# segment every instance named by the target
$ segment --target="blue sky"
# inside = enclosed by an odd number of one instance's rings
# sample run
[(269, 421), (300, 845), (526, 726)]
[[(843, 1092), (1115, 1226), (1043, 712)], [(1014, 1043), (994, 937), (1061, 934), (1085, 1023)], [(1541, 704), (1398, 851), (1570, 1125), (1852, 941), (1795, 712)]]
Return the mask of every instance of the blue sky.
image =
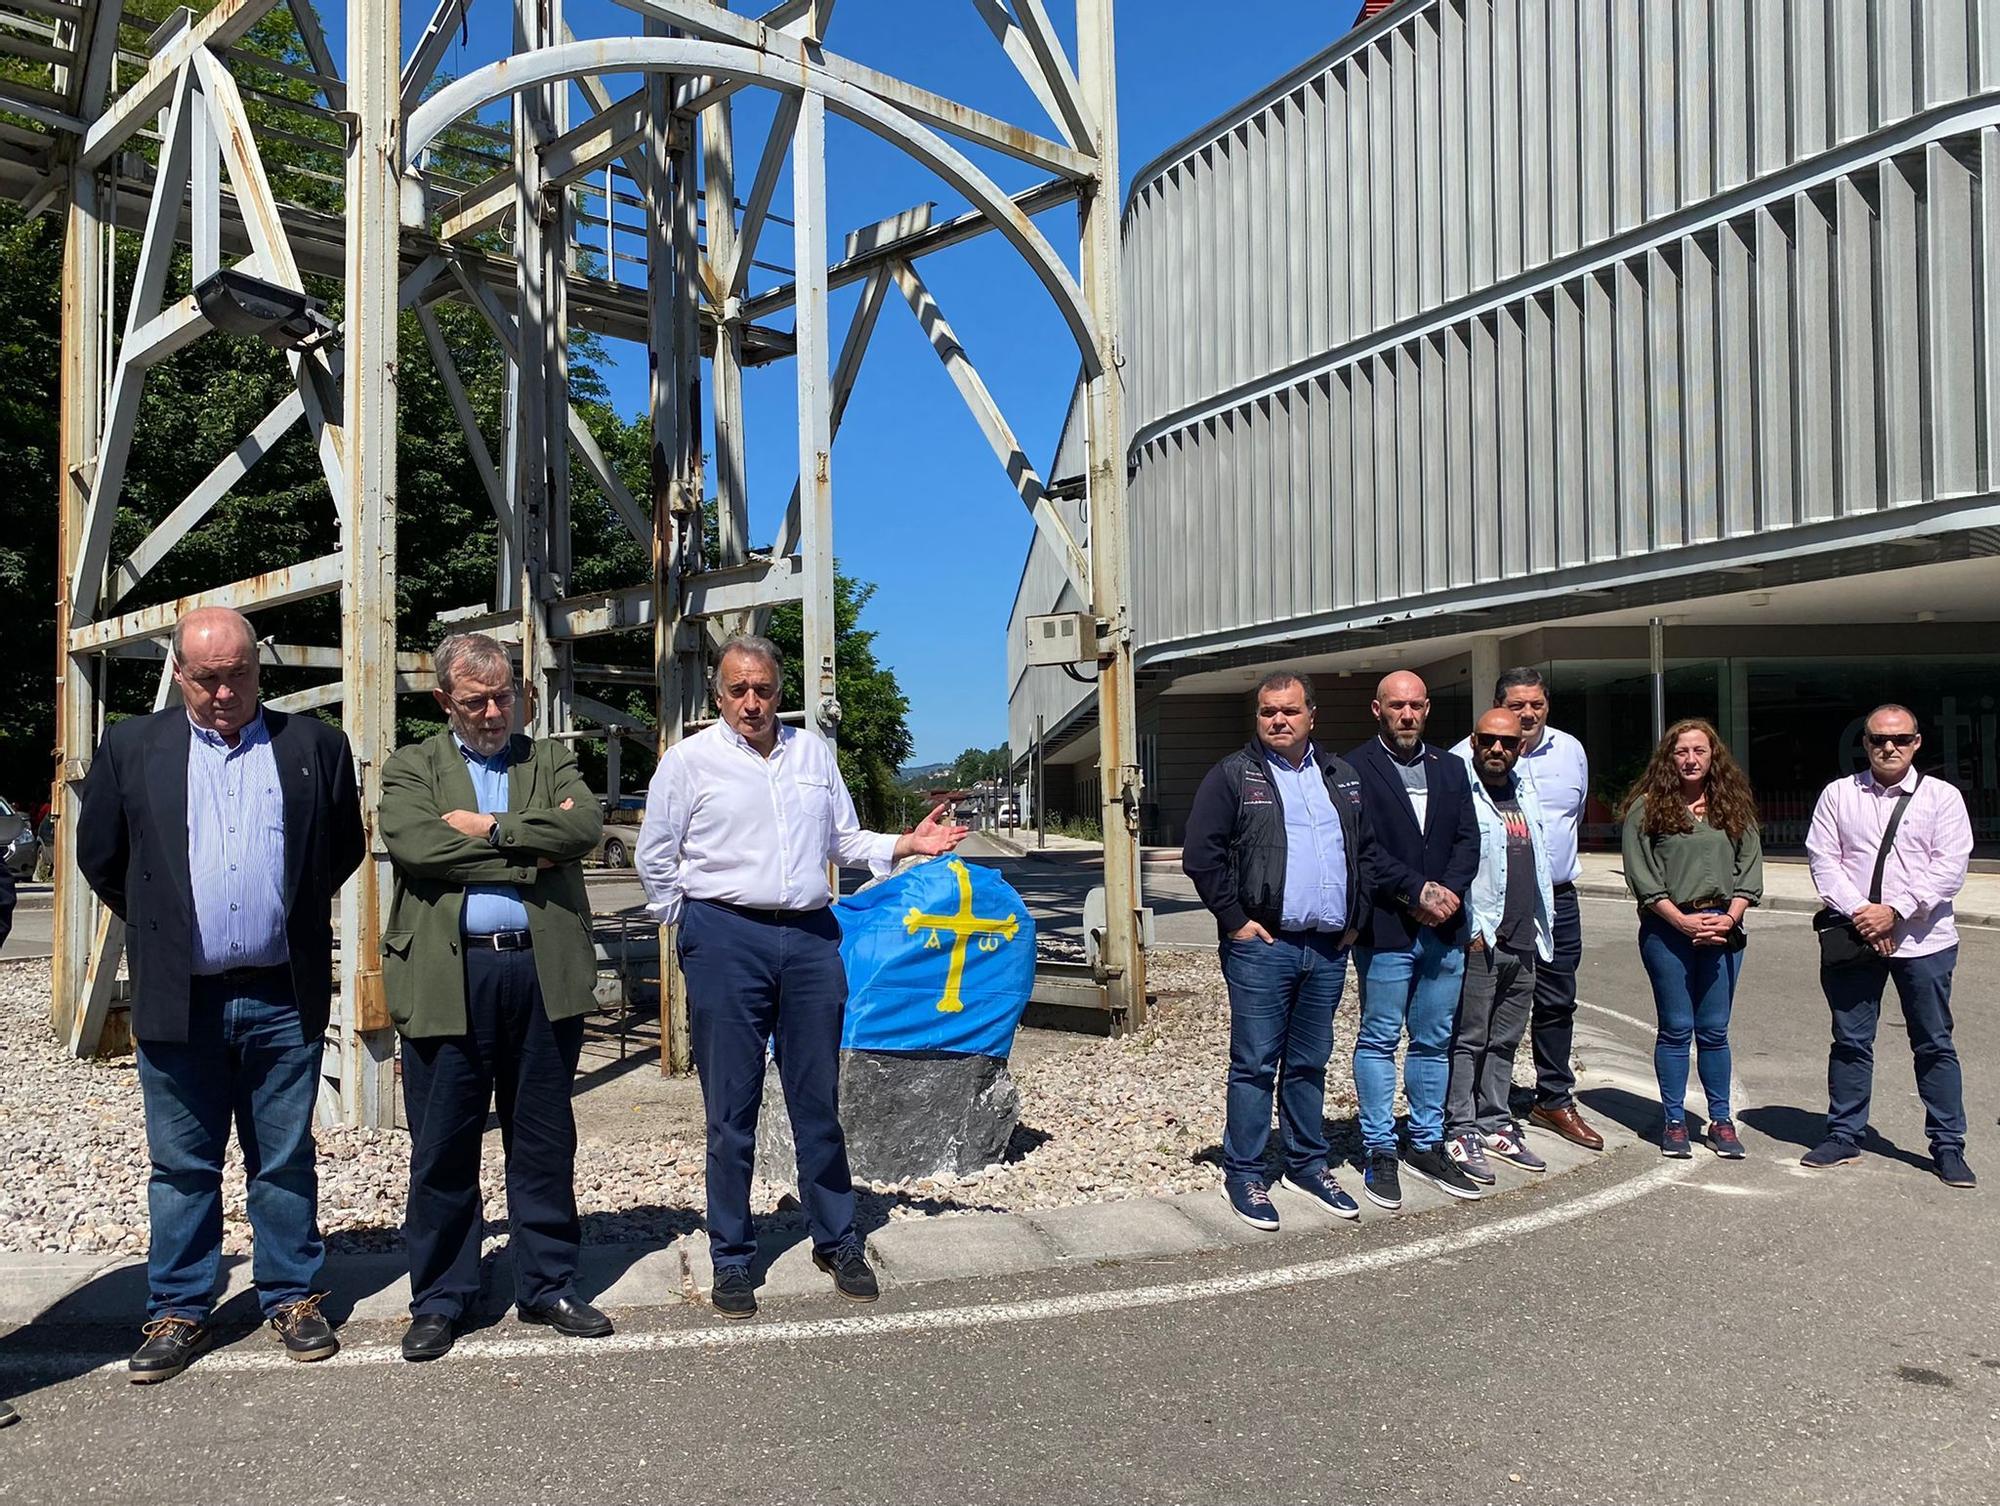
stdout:
[[(909, 696), (917, 761), (949, 759), (968, 746), (993, 746), (1006, 737), (1005, 625), (1032, 525), (903, 300), (891, 293), (833, 452), (836, 550), (843, 570), (880, 587), (863, 621)], [(1126, 0), (1118, 9), (1120, 155), (1125, 174), (1331, 42), (1349, 28), (1359, 0)], [(997, 235), (926, 258), (918, 268), (1034, 462), (1048, 465), (1077, 367), (1075, 345), (1040, 285)], [(1039, 107), (968, 0), (841, 0), (827, 38), (830, 49), (1053, 136)], [(944, 218), (964, 207), (953, 189), (858, 127), (829, 120), (828, 214), (836, 235), (930, 199)], [(746, 422), (752, 539), (769, 540), (797, 475), (792, 363), (786, 362), (746, 375)], [(446, 73), (465, 74), (504, 48), (503, 10), (474, 7), (469, 37), (443, 60)], [(746, 90), (736, 112), (738, 171), (746, 185), (770, 121), (770, 96)], [(644, 350), (611, 341), (613, 402), (633, 414), (645, 406)], [(569, 0), (568, 17), (580, 37), (635, 32), (637, 18), (603, 0)], [(1008, 192), (1027, 186), (1034, 174), (1007, 158), (966, 147), (967, 153)], [(1042, 216), (1042, 230), (1074, 269), (1076, 238), (1073, 208)], [(791, 230), (773, 224), (760, 245), (760, 260), (791, 266)], [(856, 296), (853, 289), (833, 295), (833, 340), (836, 350)], [(1049, 11), (1073, 51), (1072, 6), (1051, 0)], [(405, 7), (406, 49), (422, 26), (428, 6)], [(789, 181), (781, 183), (773, 213), (789, 217)], [(760, 271), (752, 292), (788, 278)], [(615, 96), (637, 81), (608, 79)], [(760, 9), (755, 0), (734, 0), (736, 10)], [(587, 108), (573, 91), (573, 119)]]

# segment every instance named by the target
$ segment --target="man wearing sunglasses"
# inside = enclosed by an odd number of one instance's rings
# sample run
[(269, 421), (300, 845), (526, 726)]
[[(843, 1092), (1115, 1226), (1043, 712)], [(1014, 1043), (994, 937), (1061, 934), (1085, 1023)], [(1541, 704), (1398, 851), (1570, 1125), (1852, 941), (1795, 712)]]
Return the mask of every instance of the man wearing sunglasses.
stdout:
[(1874, 1045), (1884, 987), (1893, 980), (1906, 1021), (1936, 1174), (1949, 1186), (1971, 1189), (1977, 1183), (1963, 1153), (1966, 1129), (1960, 1065), (1953, 1040), (1950, 996), (1958, 946), (1952, 902), (1966, 880), (1974, 840), (1964, 797), (1949, 781), (1919, 774), (1913, 765), (1923, 742), (1915, 715), (1902, 705), (1878, 707), (1863, 724), (1868, 769), (1829, 784), (1819, 797), (1807, 841), (1812, 877), (1825, 906), (1844, 917), (1875, 958), (1821, 967), (1821, 985), (1833, 1015), (1826, 1139), (1801, 1159), (1806, 1168), (1825, 1169), (1856, 1162), (1869, 1117)]
[(575, 1128), (570, 1096), (597, 977), (590, 908), (581, 863), (601, 835), (602, 813), (566, 745), (516, 732), (524, 709), (506, 648), (485, 634), (452, 634), (434, 651), (435, 697), (447, 729), (390, 757), (383, 772), (379, 829), (395, 870), (393, 902), (382, 936), (384, 990), (390, 1015), (402, 1036), (402, 1080), (411, 1140), (411, 1178), (405, 1225), (413, 1319), (401, 1346), (408, 1361), (435, 1360), (451, 1348), (458, 1325), (478, 1295), (483, 1220), (479, 1171), (486, 1114), (496, 1098), (504, 1145), (509, 1230), (519, 1317), (580, 1339), (609, 1335), (612, 1324), (574, 1291), (581, 1235), (574, 1191)]
[(1523, 740), (1521, 718), (1503, 707), (1482, 714), (1470, 739), (1469, 765), (1480, 832), (1480, 862), (1464, 904), (1471, 917), (1463, 988), (1452, 1043), (1446, 1106), (1447, 1151), (1455, 1163), (1483, 1187), (1496, 1183), (1489, 1156), (1530, 1172), (1546, 1171), (1546, 1163), (1527, 1144), (1509, 1106), (1513, 1061), (1531, 1014), (1538, 966), (1553, 957), (1554, 900), (1543, 814), (1533, 787), (1515, 774)]

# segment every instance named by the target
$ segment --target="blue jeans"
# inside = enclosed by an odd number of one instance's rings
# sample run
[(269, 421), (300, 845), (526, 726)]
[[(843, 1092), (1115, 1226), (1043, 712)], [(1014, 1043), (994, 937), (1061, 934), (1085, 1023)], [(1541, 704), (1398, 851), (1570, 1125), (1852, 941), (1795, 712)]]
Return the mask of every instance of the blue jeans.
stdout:
[(254, 1236), (253, 1275), (264, 1316), (309, 1295), (322, 1264), (323, 1244), (316, 1219), (317, 1191), (313, 1118), (320, 1079), (322, 1041), (304, 1039), (287, 967), (233, 980), (194, 978), (187, 1042), (137, 1041), (137, 1053), (151, 1163), (148, 1316), (207, 1319), (220, 1272), (223, 1227), (222, 1166), (230, 1125), (234, 1120), (247, 1174), (247, 1212)]
[(1410, 1145), (1421, 1150), (1437, 1146), (1444, 1135), (1443, 1110), (1449, 1076), (1449, 1055), (1465, 968), (1464, 949), (1441, 941), (1435, 928), (1423, 927), (1408, 947), (1395, 950), (1359, 948), (1362, 976), (1360, 1025), (1352, 1064), (1364, 1146), (1369, 1153), (1394, 1153), (1396, 1146), (1393, 1106), (1396, 1082), (1395, 1054), (1407, 1029), (1409, 1041), (1404, 1068)]
[(1640, 919), (1640, 956), (1654, 993), (1658, 1023), (1655, 1052), (1655, 1067), (1665, 1121), (1671, 1124), (1682, 1121), (1692, 1045), (1698, 1053), (1698, 1069), (1711, 1121), (1733, 1118), (1730, 1101), (1731, 1053), (1727, 1032), (1743, 953), (1718, 947), (1697, 947), (1675, 927), (1649, 913)]
[(1338, 937), (1322, 932), (1279, 932), (1271, 942), (1223, 940), (1220, 959), (1232, 1009), (1223, 1157), (1225, 1176), (1231, 1183), (1264, 1178), (1275, 1088), (1282, 1125), (1286, 1170), (1298, 1175), (1324, 1170), (1329, 1154), (1323, 1118), (1325, 1070), (1332, 1050), (1332, 1022), (1345, 982), (1348, 954), (1337, 946)]
[(1950, 997), (1957, 947), (1939, 953), (1910, 959), (1887, 958), (1886, 968), (1867, 964), (1823, 971), (1820, 980), (1832, 1011), (1833, 1041), (1829, 1064), (1828, 1137), (1858, 1144), (1868, 1124), (1874, 1061), (1873, 1049), (1886, 982), (1895, 981), (1913, 1053), (1918, 1091), (1925, 1106), (1925, 1131), (1932, 1149), (1963, 1150), (1966, 1132), (1960, 1063), (1953, 1042)]

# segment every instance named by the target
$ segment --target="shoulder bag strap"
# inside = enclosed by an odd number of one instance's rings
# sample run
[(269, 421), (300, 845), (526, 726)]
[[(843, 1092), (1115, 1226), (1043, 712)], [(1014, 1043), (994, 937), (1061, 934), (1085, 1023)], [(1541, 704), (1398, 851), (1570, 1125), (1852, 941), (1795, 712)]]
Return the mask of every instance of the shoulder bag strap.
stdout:
[(1913, 783), (1910, 789), (1897, 797), (1879, 848), (1870, 886), (1869, 899), (1870, 904), (1879, 904), (1881, 900), (1881, 891), (1887, 859), (1900, 823), (1922, 777), (1918, 775), (1918, 781)]

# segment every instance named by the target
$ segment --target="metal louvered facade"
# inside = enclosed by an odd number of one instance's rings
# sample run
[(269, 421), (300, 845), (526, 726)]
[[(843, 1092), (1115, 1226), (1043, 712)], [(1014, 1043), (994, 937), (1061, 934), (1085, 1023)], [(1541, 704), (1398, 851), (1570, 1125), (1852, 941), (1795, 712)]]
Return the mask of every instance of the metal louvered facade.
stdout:
[[(1741, 589), (1754, 570), (1777, 584), (1839, 578), (1916, 557), (1987, 558), (2000, 551), (1993, 475), (2000, 439), (2000, 0), (1417, 0), (1395, 7), (1137, 174), (1124, 217), (1134, 603), (1140, 667), (1154, 682), (1301, 649), (1323, 652), (1530, 627), (1591, 612)], [(1047, 671), (1023, 671), (1011, 660), (1013, 748), (1027, 749), (1037, 712), (1056, 728), (1088, 692)], [(1014, 616), (1051, 609), (1039, 544), (1028, 559)]]

